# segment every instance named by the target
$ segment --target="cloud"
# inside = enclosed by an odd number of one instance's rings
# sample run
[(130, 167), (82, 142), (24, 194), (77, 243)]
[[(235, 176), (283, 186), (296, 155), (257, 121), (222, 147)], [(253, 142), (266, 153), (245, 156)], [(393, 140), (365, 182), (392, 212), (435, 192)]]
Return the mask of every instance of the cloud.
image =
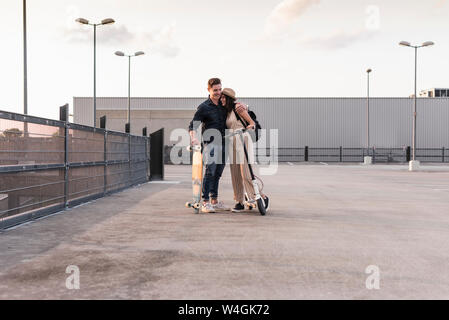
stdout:
[(364, 29), (356, 30), (357, 31), (348, 32), (340, 30), (329, 35), (320, 37), (308, 38), (300, 40), (301, 45), (307, 46), (318, 49), (324, 49), (331, 50), (342, 49), (352, 45), (358, 42), (367, 40), (373, 37), (376, 32)]
[(436, 4), (436, 7), (440, 8), (444, 7), (447, 3), (449, 1), (445, 0), (438, 0)]
[(365, 28), (353, 31), (346, 31), (342, 29), (338, 31), (324, 33), (323, 35), (316, 35), (307, 37), (304, 31), (288, 28), (296, 21), (311, 7), (320, 3), (320, 0), (284, 0), (275, 7), (267, 18), (265, 26), (265, 34), (261, 40), (264, 41), (284, 43), (287, 42), (295, 42), (302, 46), (314, 49), (336, 50), (348, 47), (354, 44), (372, 38), (377, 32), (379, 28)]
[(266, 21), (265, 28), (265, 34), (269, 36), (273, 36), (282, 33), (289, 26), (295, 21), (311, 6), (315, 4), (318, 4), (320, 0), (284, 0), (275, 7), (268, 17)]
[[(129, 31), (126, 26), (120, 25), (107, 25), (103, 26), (97, 26), (97, 43), (102, 44), (116, 45), (119, 44), (127, 44), (136, 39), (136, 35)], [(63, 35), (67, 42), (79, 44), (80, 43), (85, 43), (92, 40), (93, 36), (93, 28), (91, 27), (81, 25), (78, 27), (67, 28), (63, 30)]]
[[(140, 29), (137, 31), (132, 31), (124, 25), (115, 24), (100, 26), (97, 27), (97, 44), (108, 45), (125, 49), (129, 46), (138, 44), (140, 50), (156, 53), (168, 58), (173, 58), (179, 55), (181, 49), (178, 45), (175, 37), (176, 31), (176, 21), (152, 31), (147, 31)], [(77, 44), (92, 44), (93, 34), (92, 26), (83, 25), (76, 23), (74, 17), (77, 13), (75, 8), (68, 8), (71, 13), (65, 26), (62, 30), (62, 36), (66, 42)]]
[(152, 32), (147, 32), (143, 34), (143, 37), (146, 42), (149, 43), (149, 47), (150, 51), (156, 52), (162, 54), (163, 56), (172, 58), (177, 56), (180, 52), (180, 48), (177, 44), (175, 39), (176, 23), (172, 21), (172, 23)]

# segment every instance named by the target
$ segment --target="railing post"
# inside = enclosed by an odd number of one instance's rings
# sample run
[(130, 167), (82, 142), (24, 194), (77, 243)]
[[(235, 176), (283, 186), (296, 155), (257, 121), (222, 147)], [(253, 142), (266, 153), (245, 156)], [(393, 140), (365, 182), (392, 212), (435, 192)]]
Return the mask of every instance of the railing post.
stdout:
[(60, 107), (59, 112), (60, 110), (60, 121), (68, 122), (68, 110), (69, 106), (68, 104), (64, 104), (66, 105)]
[(68, 207), (68, 189), (69, 185), (68, 184), (69, 176), (68, 159), (69, 161), (68, 154), (68, 139), (69, 129), (68, 124), (69, 123), (65, 122), (64, 127), (64, 207)]
[(145, 158), (146, 177), (146, 181), (148, 181), (148, 171), (147, 158), (148, 160), (147, 151), (147, 141), (148, 143), (147, 134), (147, 127), (144, 127), (142, 130), (142, 135), (144, 136), (145, 146), (145, 155), (144, 160)]
[(407, 146), (406, 155), (406, 162), (410, 162), (411, 156), (411, 147), (409, 146)]
[(132, 184), (132, 173), (131, 156), (131, 135), (132, 134), (128, 133), (128, 152), (129, 162), (128, 160), (129, 166), (129, 186), (133, 185)]
[(130, 123), (128, 122), (126, 123), (125, 124), (125, 132), (128, 136), (128, 178), (129, 178), (128, 182), (128, 186), (131, 186), (132, 182), (131, 169), (131, 146)]
[(340, 162), (342, 162), (343, 158), (342, 160), (343, 157), (342, 152), (342, 146), (340, 146), (339, 153)]
[(157, 131), (150, 134), (150, 180), (164, 180), (164, 128)]
[(146, 181), (148, 181), (149, 177), (148, 166), (149, 168), (148, 163), (148, 139), (146, 135), (145, 138), (145, 167), (146, 171), (145, 169), (146, 175)]
[(107, 154), (107, 145), (108, 133), (105, 129), (104, 136), (104, 195), (106, 195), (107, 191), (107, 167), (108, 163)]
[(148, 181), (150, 180), (151, 172), (151, 135), (152, 134), (148, 135), (147, 144), (147, 163), (147, 171)]
[(101, 117), (100, 118), (100, 128), (105, 129), (106, 129), (106, 115)]
[(445, 147), (442, 147), (442, 161), (444, 164), (445, 160)]
[(374, 164), (375, 162), (375, 147), (372, 147), (372, 160)]
[(308, 162), (309, 160), (309, 147), (307, 146), (305, 146), (304, 155), (304, 161)]

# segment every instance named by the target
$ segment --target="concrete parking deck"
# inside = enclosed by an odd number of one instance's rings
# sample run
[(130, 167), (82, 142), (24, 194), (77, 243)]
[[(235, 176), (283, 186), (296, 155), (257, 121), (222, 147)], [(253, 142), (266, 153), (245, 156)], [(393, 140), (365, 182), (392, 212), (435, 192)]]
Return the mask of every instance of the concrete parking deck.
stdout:
[[(190, 166), (166, 166), (167, 183), (148, 183), (49, 217), (0, 233), (0, 299), (26, 298), (31, 299), (295, 299), (393, 299), (449, 299), (449, 166), (429, 166), (418, 172), (407, 172), (407, 166), (298, 164), (280, 165), (276, 175), (264, 177), (265, 190), (271, 199), (271, 211), (264, 218), (254, 211), (245, 213), (193, 214), (192, 210), (184, 208), (184, 203), (191, 198)], [(66, 289), (66, 267), (74, 264), (80, 269), (80, 290)], [(365, 271), (372, 264), (380, 269), (380, 290), (368, 290), (365, 283), (368, 276)], [(220, 189), (222, 198), (228, 205), (232, 205), (232, 189), (227, 166)]]

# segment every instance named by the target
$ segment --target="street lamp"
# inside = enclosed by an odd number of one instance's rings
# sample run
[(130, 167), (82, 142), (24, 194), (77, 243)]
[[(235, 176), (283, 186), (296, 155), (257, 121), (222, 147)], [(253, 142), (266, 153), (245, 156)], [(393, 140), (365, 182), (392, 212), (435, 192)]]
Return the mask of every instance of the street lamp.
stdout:
[(110, 18), (104, 19), (99, 23), (95, 24), (91, 23), (86, 19), (82, 18), (79, 18), (75, 20), (77, 22), (84, 25), (90, 25), (94, 27), (94, 88), (93, 107), (94, 111), (93, 120), (94, 123), (93, 126), (96, 127), (96, 27), (100, 25), (103, 25), (112, 24), (116, 21)]
[(370, 87), (369, 86), (369, 76), (372, 71), (373, 70), (369, 68), (366, 72), (367, 72), (367, 110), (366, 115), (367, 113), (366, 123), (366, 127), (367, 133), (366, 131), (367, 139), (366, 143), (367, 151), (367, 155), (364, 159), (364, 163), (367, 164), (372, 164), (372, 157), (371, 157), (369, 152), (370, 148), (370, 113), (369, 115), (370, 109), (370, 100), (369, 91)]
[(122, 57), (127, 56), (129, 61), (128, 66), (129, 64), (128, 73), (128, 113), (127, 117), (129, 126), (129, 130), (131, 133), (130, 124), (130, 89), (131, 83), (130, 85), (131, 79), (130, 73), (131, 69), (131, 57), (140, 56), (140, 55), (144, 55), (144, 52), (142, 51), (135, 52), (133, 55), (127, 55), (124, 53), (120, 51), (116, 51), (115, 54), (116, 55)]
[(435, 43), (431, 41), (425, 41), (422, 45), (418, 46), (411, 45), (408, 41), (401, 41), (398, 45), (414, 48), (415, 50), (415, 73), (414, 96), (414, 103), (413, 122), (412, 145), (412, 160), (409, 164), (409, 171), (413, 171), (419, 168), (419, 161), (416, 160), (416, 130), (417, 108), (417, 49), (423, 47), (431, 46)]

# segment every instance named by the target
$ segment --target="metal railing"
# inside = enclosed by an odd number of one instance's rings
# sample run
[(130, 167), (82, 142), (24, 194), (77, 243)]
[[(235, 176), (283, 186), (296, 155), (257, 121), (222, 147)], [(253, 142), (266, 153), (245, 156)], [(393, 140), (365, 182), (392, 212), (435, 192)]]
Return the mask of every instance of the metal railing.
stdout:
[(0, 230), (14, 225), (62, 210), (66, 208), (104, 196), (147, 181), (149, 176), (149, 138), (53, 120), (0, 111)]
[[(330, 148), (313, 148), (307, 146), (302, 148), (286, 147), (281, 147), (277, 148), (277, 161), (282, 162), (364, 162), (364, 157), (368, 155), (372, 157), (373, 163), (405, 163), (411, 160), (411, 151), (410, 147), (389, 148), (348, 148), (344, 147)], [(422, 162), (433, 163), (449, 163), (449, 148), (443, 147), (441, 148), (416, 148), (416, 159)], [(257, 148), (255, 152), (257, 161), (262, 164), (273, 161), (273, 149), (265, 148)], [(165, 157), (166, 163), (171, 163), (170, 158), (172, 151), (180, 157), (182, 147), (176, 146), (165, 146)], [(185, 158), (183, 164), (187, 164), (191, 163), (191, 159)]]
[[(374, 163), (405, 163), (411, 160), (411, 150), (409, 146), (396, 148), (348, 148), (344, 147), (332, 148), (312, 148), (307, 146), (303, 148), (278, 148), (278, 162), (364, 162), (364, 156), (371, 156)], [(449, 152), (447, 147), (440, 148), (416, 148), (416, 159), (422, 162), (433, 163), (449, 163)], [(272, 152), (270, 149), (259, 148), (256, 150), (258, 161), (262, 163), (271, 156)]]

